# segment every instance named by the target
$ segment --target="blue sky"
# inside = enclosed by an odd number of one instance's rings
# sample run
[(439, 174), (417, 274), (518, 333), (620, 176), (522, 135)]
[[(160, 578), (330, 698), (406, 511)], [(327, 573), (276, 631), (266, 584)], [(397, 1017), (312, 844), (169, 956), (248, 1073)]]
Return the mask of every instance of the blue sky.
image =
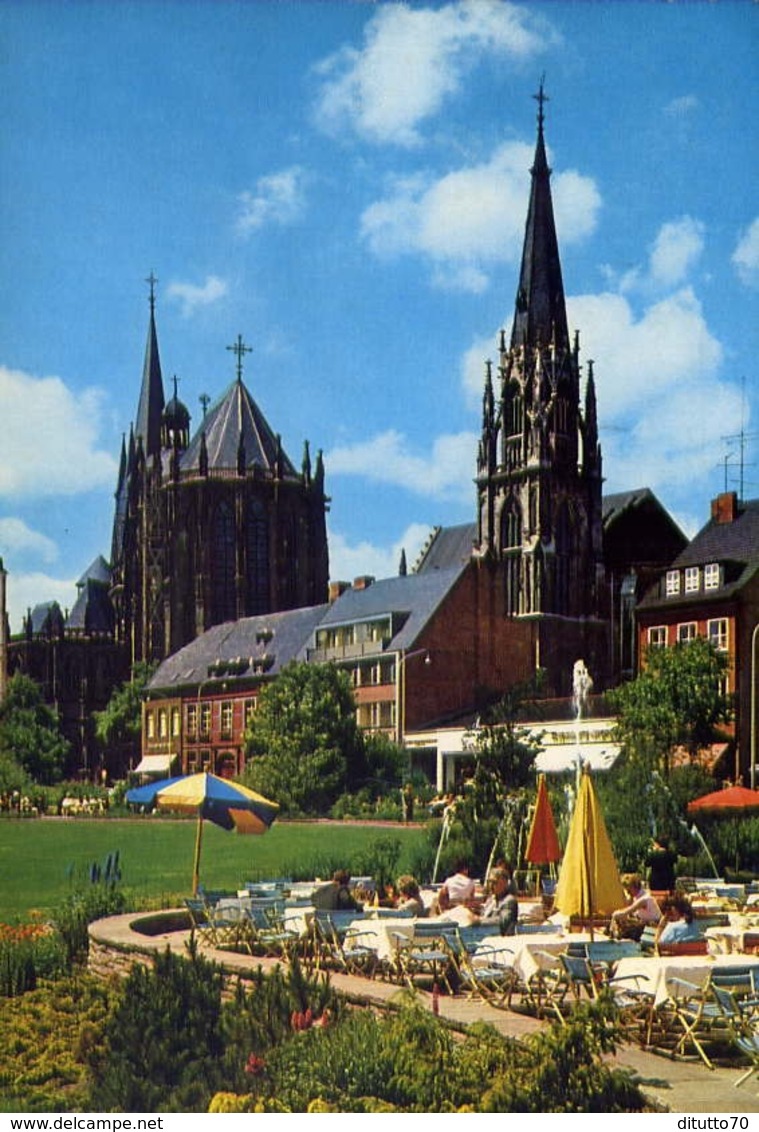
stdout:
[(76, 580), (99, 552), (108, 557), (118, 451), (136, 411), (148, 318), (148, 274), (155, 271), (159, 343), (167, 392), (173, 375), (197, 426), (203, 392), (216, 399), (234, 377), (234, 357), (225, 348), (241, 333), (249, 346), (244, 380), (297, 466), (306, 440), (325, 455), (332, 578), (393, 574), (403, 546), (411, 563), (430, 528), (475, 518), (474, 472), (484, 366), (512, 317), (535, 137), (535, 92), (545, 72), (547, 137), (570, 327), (580, 331), (581, 360), (594, 359), (607, 491), (650, 486), (690, 535), (706, 521), (713, 495), (739, 486), (742, 429), (744, 495), (759, 497), (757, 98), (759, 87), (759, 3), (504, 3), (493, 0), (409, 4), (296, 2), (7, 0), (0, 8), (0, 285), (0, 552), (9, 571), (8, 604), (14, 633), (27, 606), (53, 598), (70, 607)]

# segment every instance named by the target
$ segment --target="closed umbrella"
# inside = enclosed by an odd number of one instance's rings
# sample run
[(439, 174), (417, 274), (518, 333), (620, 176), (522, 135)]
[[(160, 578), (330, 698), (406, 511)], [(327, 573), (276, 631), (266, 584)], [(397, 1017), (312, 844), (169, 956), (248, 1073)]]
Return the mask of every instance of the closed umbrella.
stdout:
[(530, 864), (553, 864), (561, 859), (561, 851), (544, 774), (539, 774), (537, 796), (524, 857)]
[(592, 933), (593, 916), (608, 915), (626, 903), (625, 894), (621, 883), (617, 864), (590, 774), (586, 770), (582, 776), (557, 885), (555, 897), (555, 908), (565, 915), (589, 921)]
[(279, 808), (278, 804), (269, 800), (240, 784), (204, 772), (178, 778), (171, 778), (139, 787), (127, 792), (126, 801), (133, 804), (154, 805), (159, 809), (171, 812), (195, 814), (197, 818), (192, 891), (195, 896), (198, 887), (203, 821), (209, 820), (227, 830), (235, 829), (240, 834), (264, 834), (274, 821)]

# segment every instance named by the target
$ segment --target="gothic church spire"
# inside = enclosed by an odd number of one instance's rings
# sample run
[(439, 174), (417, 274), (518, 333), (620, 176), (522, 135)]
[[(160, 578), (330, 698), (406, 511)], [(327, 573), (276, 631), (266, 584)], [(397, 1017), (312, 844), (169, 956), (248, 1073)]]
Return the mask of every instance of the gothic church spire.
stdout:
[(512, 348), (521, 347), (555, 346), (559, 350), (570, 350), (562, 276), (550, 185), (551, 172), (547, 159), (544, 136), (544, 103), (547, 99), (541, 82), (538, 94), (534, 96), (539, 103), (538, 130), (534, 162), (531, 170), (532, 180), (515, 313), (511, 341)]
[(162, 417), (165, 401), (155, 320), (155, 285), (157, 281), (152, 272), (147, 281), (150, 286), (149, 302), (150, 306), (150, 317), (143, 369), (142, 381), (135, 427), (135, 435), (137, 439), (142, 438), (142, 444), (146, 459), (158, 455), (161, 449), (161, 435)]

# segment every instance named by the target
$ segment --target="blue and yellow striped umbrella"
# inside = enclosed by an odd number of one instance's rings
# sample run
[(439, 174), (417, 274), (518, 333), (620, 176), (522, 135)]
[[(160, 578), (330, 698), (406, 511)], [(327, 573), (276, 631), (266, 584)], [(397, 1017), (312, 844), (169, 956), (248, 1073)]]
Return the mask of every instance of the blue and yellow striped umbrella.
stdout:
[(242, 785), (206, 772), (167, 779), (128, 791), (125, 798), (130, 804), (154, 805), (160, 810), (197, 815), (197, 826), (193, 876), (193, 895), (198, 891), (203, 820), (207, 820), (227, 830), (235, 830), (241, 834), (264, 835), (275, 819), (280, 806)]

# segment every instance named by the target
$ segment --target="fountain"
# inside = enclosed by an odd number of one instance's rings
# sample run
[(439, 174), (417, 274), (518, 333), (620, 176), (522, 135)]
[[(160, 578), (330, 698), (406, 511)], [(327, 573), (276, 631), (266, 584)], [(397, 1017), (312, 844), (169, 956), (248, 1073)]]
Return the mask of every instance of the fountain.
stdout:
[(576, 775), (578, 792), (582, 771), (582, 756), (580, 742), (580, 725), (583, 709), (587, 704), (588, 696), (593, 685), (593, 681), (583, 659), (579, 659), (574, 663), (572, 681), (575, 722), (577, 755), (576, 757), (577, 765)]

